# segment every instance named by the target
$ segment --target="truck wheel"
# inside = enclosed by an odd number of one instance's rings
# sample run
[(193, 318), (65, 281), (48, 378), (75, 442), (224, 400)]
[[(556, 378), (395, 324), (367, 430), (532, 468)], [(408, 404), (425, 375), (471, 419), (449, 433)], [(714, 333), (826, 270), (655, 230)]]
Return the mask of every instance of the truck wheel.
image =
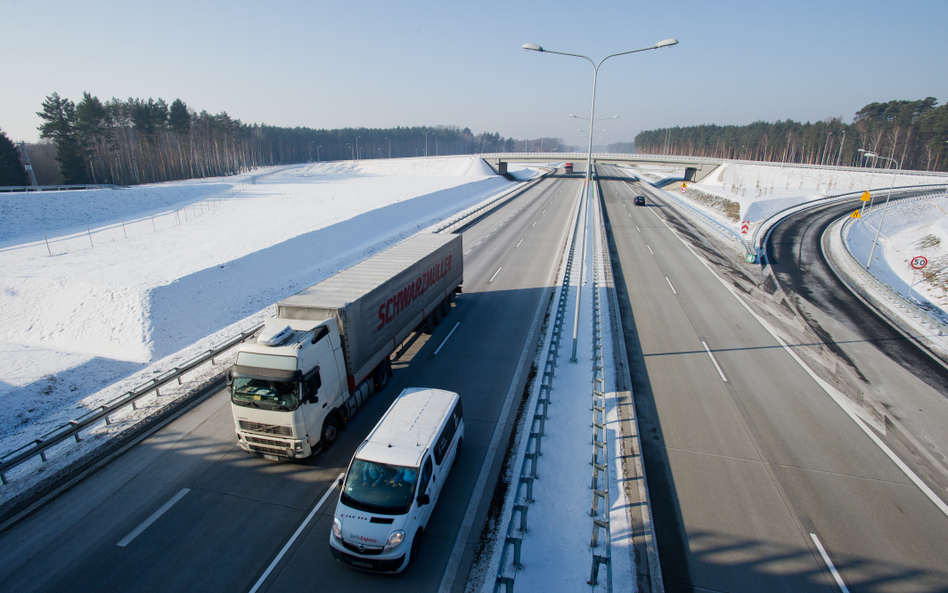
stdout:
[(414, 537), (412, 542), (409, 559), (409, 565), (415, 562), (419, 554), (421, 545), (422, 535), (422, 530), (419, 528)]
[(440, 304), (434, 309), (433, 313), (435, 322), (435, 325), (440, 325), (443, 318), (443, 308)]
[(321, 434), (321, 445), (323, 450), (329, 450), (336, 441), (338, 437), (339, 427), (339, 422), (336, 415), (332, 413), (324, 422)]
[(424, 331), (425, 334), (430, 335), (432, 334), (436, 326), (434, 318), (434, 314), (433, 313), (426, 316), (424, 324), (425, 324)]
[(451, 305), (450, 301), (447, 296), (441, 303), (442, 315), (443, 317), (447, 317), (451, 310)]
[(388, 384), (392, 376), (391, 364), (389, 360), (385, 360), (376, 368), (373, 379), (376, 393), (383, 390)]

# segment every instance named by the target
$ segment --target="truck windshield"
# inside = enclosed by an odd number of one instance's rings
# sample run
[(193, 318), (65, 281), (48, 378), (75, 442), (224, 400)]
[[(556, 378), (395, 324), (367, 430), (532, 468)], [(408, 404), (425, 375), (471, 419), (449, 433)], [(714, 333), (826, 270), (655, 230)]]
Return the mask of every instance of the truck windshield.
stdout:
[(413, 501), (418, 473), (417, 468), (392, 465), (367, 461), (355, 458), (347, 474), (341, 497), (342, 504), (358, 510), (396, 515), (406, 514), (410, 509)]
[(298, 382), (287, 382), (241, 377), (234, 378), (232, 399), (235, 404), (251, 407), (257, 407), (266, 409), (293, 410), (300, 406)]

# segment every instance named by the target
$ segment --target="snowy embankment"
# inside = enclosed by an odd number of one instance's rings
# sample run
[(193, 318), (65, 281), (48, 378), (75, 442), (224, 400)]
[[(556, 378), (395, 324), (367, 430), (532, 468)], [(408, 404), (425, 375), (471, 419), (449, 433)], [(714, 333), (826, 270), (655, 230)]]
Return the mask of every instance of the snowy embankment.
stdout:
[[(0, 195), (0, 307), (4, 312), (0, 333), (0, 397), (4, 403), (0, 423), (0, 452), (9, 451), (80, 415), (196, 353), (201, 353), (268, 315), (270, 304), (413, 234), (511, 188), (515, 183), (495, 174), (480, 158), (446, 157), (313, 164), (258, 171), (241, 176), (150, 185), (126, 189), (33, 194)], [(523, 178), (538, 174), (525, 168)]]

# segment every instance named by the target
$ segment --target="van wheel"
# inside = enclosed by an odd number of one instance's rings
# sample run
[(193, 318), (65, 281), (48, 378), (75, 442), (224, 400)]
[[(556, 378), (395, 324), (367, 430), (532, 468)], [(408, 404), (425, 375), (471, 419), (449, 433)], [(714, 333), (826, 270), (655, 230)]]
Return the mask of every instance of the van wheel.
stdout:
[(422, 536), (422, 530), (419, 528), (414, 537), (412, 542), (410, 554), (409, 559), (409, 565), (415, 562), (417, 558), (420, 551)]
[(461, 455), (462, 451), (463, 439), (459, 439), (456, 450), (455, 456), (452, 465), (456, 465)]
[(376, 369), (373, 379), (376, 393), (383, 390), (388, 384), (392, 376), (391, 364), (389, 360), (384, 360)]
[(339, 422), (337, 416), (334, 414), (327, 418), (324, 422), (321, 434), (321, 445), (323, 450), (329, 450), (338, 438), (339, 428)]

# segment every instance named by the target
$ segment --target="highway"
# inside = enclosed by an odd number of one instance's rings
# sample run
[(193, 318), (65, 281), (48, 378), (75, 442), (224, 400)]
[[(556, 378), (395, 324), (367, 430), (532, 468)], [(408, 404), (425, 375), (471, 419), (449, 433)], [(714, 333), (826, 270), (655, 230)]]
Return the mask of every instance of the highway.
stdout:
[[(543, 182), (464, 231), (464, 293), (458, 297), (452, 311), (431, 336), (415, 335), (393, 357), (394, 378), (386, 390), (372, 397), (349, 424), (334, 447), (301, 463), (276, 463), (245, 454), (237, 448), (228, 394), (220, 391), (141, 442), (66, 493), (0, 535), (0, 591), (201, 591), (205, 592), (381, 589), (393, 591), (438, 591), (444, 577), (454, 591), (463, 591), (517, 408), (527, 380), (547, 298), (577, 204), (581, 179), (552, 178)], [(357, 447), (403, 387), (424, 386), (460, 392), (464, 406), (466, 430), (463, 454), (448, 481), (426, 531), (419, 560), (398, 578), (359, 572), (334, 561), (327, 543), (338, 490), (333, 487)], [(507, 415), (504, 402), (512, 403), (513, 413)]]
[[(948, 518), (872, 440), (797, 361), (810, 358), (806, 350), (824, 351), (820, 343), (783, 345), (758, 319), (787, 338), (800, 323), (788, 320), (784, 305), (767, 301), (756, 287), (760, 269), (723, 255), (712, 233), (702, 233), (668, 205), (660, 193), (645, 185), (620, 180), (616, 169), (603, 168), (602, 192), (607, 216), (647, 476), (665, 591), (840, 591), (840, 581), (851, 591), (948, 591)], [(897, 386), (908, 380), (912, 371), (889, 362), (887, 372), (898, 373)], [(647, 207), (633, 206), (634, 195), (646, 195)], [(874, 358), (856, 362), (859, 366), (878, 364)]]

